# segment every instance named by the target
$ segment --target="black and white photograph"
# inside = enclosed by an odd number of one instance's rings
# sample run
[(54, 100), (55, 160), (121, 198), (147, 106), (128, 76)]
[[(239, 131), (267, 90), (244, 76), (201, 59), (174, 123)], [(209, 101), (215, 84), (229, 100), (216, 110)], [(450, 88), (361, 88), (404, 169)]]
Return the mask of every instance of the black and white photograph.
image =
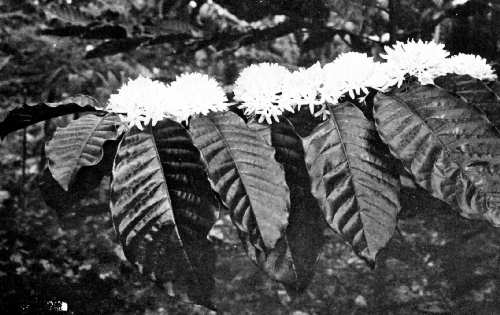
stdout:
[(500, 0), (0, 0), (0, 315), (382, 315), (500, 315)]

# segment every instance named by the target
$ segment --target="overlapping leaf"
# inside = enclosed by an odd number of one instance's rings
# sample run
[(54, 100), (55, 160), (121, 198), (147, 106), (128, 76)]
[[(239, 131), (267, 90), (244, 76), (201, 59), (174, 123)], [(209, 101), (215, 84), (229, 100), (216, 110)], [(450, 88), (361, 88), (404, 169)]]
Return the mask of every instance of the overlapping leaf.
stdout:
[(102, 160), (104, 151), (103, 147), (106, 141), (116, 141), (124, 131), (124, 127), (117, 115), (111, 114), (100, 116), (90, 114), (73, 121), (65, 127), (57, 129), (51, 141), (47, 143), (45, 149), (49, 164), (49, 168), (57, 182), (67, 191), (70, 185), (75, 179), (76, 175), (82, 167), (92, 166), (97, 164)]
[(290, 199), (291, 203), (289, 219), (289, 224), (286, 230), (284, 238), (280, 240), (280, 244), (267, 255), (263, 253), (255, 254), (256, 258), (264, 260), (258, 262), (261, 267), (272, 276), (279, 275), (279, 280), (296, 290), (301, 290), (305, 288), (312, 278), (315, 266), (323, 241), (323, 232), (324, 224), (318, 204), (310, 192), (310, 181), (304, 159), (304, 152), (301, 139), (297, 134), (293, 126), (287, 120), (270, 125), (253, 122), (249, 124), (250, 128), (255, 129), (264, 140), (276, 150), (275, 159), (283, 166), (287, 183), (290, 190)]
[(399, 183), (384, 145), (380, 142), (373, 123), (367, 120), (359, 109), (348, 102), (330, 107), (330, 118), (318, 126), (309, 136), (304, 139), (304, 147), (306, 154), (306, 164), (311, 178), (312, 192), (319, 202), (326, 220), (330, 227), (352, 245), (356, 253), (370, 262), (374, 261), (379, 250), (384, 247), (391, 237), (396, 227), (396, 218), (400, 208), (398, 197), (399, 189)]
[(84, 95), (77, 95), (79, 96), (70, 97), (60, 102), (48, 103), (40, 103), (33, 105), (24, 105), (9, 112), (1, 122), (0, 120), (0, 138), (4, 138), (8, 134), (12, 132), (26, 127), (33, 124), (56, 117), (76, 113), (91, 111), (97, 111), (102, 108), (98, 101), (91, 97)]
[[(273, 147), (267, 144), (257, 133), (250, 129), (240, 117), (231, 112), (225, 112), (196, 117), (191, 120), (190, 129), (194, 144), (199, 148), (207, 163), (210, 177), (217, 191), (230, 210), (233, 222), (236, 226), (245, 245), (254, 247), (256, 251), (262, 252), (274, 248), (282, 237), (288, 223), (289, 195), (289, 190), (286, 184), (283, 168), (274, 158), (275, 151)], [(256, 262), (258, 257), (250, 257)]]
[(407, 92), (396, 92), (390, 95), (377, 94), (374, 105), (374, 115), (378, 132), (393, 154), (402, 161), (405, 167), (413, 176), (416, 182), (435, 197), (446, 202), (469, 218), (483, 218), (495, 225), (500, 225), (500, 138), (498, 132), (484, 115), (472, 106), (441, 89), (433, 87), (412, 86)]
[(150, 127), (142, 133), (135, 128), (126, 134), (120, 145), (115, 159), (111, 189), (111, 210), (115, 226), (128, 259), (138, 265), (141, 270), (159, 280), (173, 279), (188, 285), (188, 294), (197, 302), (209, 306), (214, 284), (212, 276), (215, 258), (213, 249), (208, 242), (206, 236), (214, 220), (211, 211), (210, 188), (200, 156), (183, 127), (172, 121), (166, 120), (157, 125), (153, 131)]
[(500, 82), (487, 83), (468, 76), (449, 75), (439, 79), (438, 84), (445, 89), (458, 95), (459, 96), (470, 105), (476, 107), (479, 111), (483, 112), (499, 131), (500, 129)]

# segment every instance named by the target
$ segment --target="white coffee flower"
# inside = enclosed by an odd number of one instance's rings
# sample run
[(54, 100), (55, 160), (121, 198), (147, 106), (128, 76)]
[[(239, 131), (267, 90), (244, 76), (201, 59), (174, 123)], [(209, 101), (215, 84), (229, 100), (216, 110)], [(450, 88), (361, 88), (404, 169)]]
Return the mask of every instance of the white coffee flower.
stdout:
[(120, 88), (117, 93), (110, 96), (108, 103), (107, 110), (113, 112), (120, 114), (121, 119), (129, 123), (129, 126), (136, 126), (142, 130), (144, 125), (148, 125), (151, 121), (153, 125), (165, 117), (163, 109), (168, 103), (168, 88), (162, 82), (156, 81), (140, 76), (137, 79), (129, 81)]
[(235, 82), (234, 93), (235, 100), (243, 102), (239, 107), (244, 109), (245, 114), (251, 116), (255, 115), (259, 116), (258, 121), (261, 122), (265, 120), (268, 123), (272, 123), (273, 119), (279, 121), (279, 117), (285, 110), (294, 111), (290, 104), (280, 102), (281, 96), (283, 92), (285, 84), (289, 79), (290, 73), (285, 67), (276, 64), (266, 63), (262, 63), (249, 66), (242, 70), (241, 74)]
[(404, 81), (406, 74), (403, 70), (394, 67), (386, 62), (382, 63), (377, 63), (377, 75), (373, 77), (372, 81), (372, 85), (371, 87), (377, 90), (384, 92), (388, 91), (391, 88), (395, 86), (401, 87), (401, 86)]
[[(399, 41), (391, 47), (385, 47), (386, 54), (380, 56), (387, 60), (388, 67), (391, 67), (395, 73), (401, 72), (416, 77), (421, 84), (432, 84), (435, 78), (447, 73), (447, 59), (449, 52), (444, 49), (444, 45), (433, 42), (414, 41), (410, 40), (405, 43)], [(400, 85), (404, 79), (401, 77), (398, 83)]]
[(351, 98), (354, 98), (362, 92), (368, 94), (368, 88), (377, 85), (382, 85), (386, 82), (382, 82), (385, 78), (379, 70), (378, 65), (379, 64), (365, 54), (354, 52), (348, 52), (340, 55), (332, 62), (324, 66), (325, 77), (324, 90), (325, 96), (331, 101), (335, 101), (341, 95), (345, 93), (349, 94)]
[(460, 54), (453, 56), (448, 59), (449, 71), (450, 73), (454, 73), (460, 75), (468, 75), (474, 78), (481, 80), (496, 80), (497, 77), (492, 67), (488, 64), (486, 60), (480, 56), (475, 55), (471, 54), (466, 54), (460, 53)]
[(179, 122), (188, 121), (190, 116), (202, 114), (205, 115), (212, 111), (222, 111), (227, 110), (227, 98), (224, 91), (217, 81), (207, 75), (199, 73), (189, 73), (178, 76), (175, 81), (171, 83), (168, 89), (169, 95), (168, 106), (164, 108), (165, 115)]
[(469, 0), (453, 0), (452, 2), (452, 6), (455, 6), (462, 5), (466, 4)]
[(316, 105), (320, 105), (325, 102), (321, 94), (324, 81), (324, 73), (319, 62), (308, 68), (302, 68), (292, 73), (284, 83), (283, 91), (280, 100), (280, 104), (287, 105), (294, 107), (299, 106), (309, 106), (311, 113), (314, 113), (314, 109)]

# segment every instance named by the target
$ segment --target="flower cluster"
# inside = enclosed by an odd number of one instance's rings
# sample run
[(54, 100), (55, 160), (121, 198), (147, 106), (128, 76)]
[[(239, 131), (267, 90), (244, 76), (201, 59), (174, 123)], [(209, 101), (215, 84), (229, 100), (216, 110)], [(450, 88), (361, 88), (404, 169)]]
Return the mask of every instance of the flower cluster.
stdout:
[(108, 104), (107, 110), (119, 114), (121, 119), (128, 122), (130, 126), (136, 126), (141, 129), (152, 120), (153, 126), (158, 121), (165, 118), (164, 110), (168, 105), (168, 90), (162, 82), (156, 81), (140, 76), (137, 79), (129, 81), (120, 88), (117, 93), (110, 96)]
[(449, 68), (448, 73), (454, 73), (460, 75), (468, 75), (472, 77), (476, 78), (480, 80), (495, 80), (497, 77), (492, 68), (487, 63), (486, 59), (476, 55), (466, 54), (461, 53), (453, 57), (449, 58)]
[(404, 43), (398, 42), (391, 47), (385, 47), (386, 54), (380, 56), (387, 60), (388, 69), (389, 73), (396, 73), (399, 75), (398, 84), (401, 84), (404, 79), (404, 75), (415, 76), (421, 84), (432, 84), (435, 78), (447, 74), (448, 70), (448, 57), (450, 53), (444, 49), (444, 44), (438, 44), (433, 42), (411, 41)]
[(235, 87), (233, 91), (235, 100), (244, 102), (239, 107), (243, 109), (246, 115), (253, 116), (258, 116), (259, 123), (265, 120), (271, 124), (273, 119), (279, 121), (278, 116), (286, 110), (293, 111), (292, 106), (283, 102), (281, 97), (287, 82), (292, 74), (284, 67), (276, 64), (264, 63), (255, 65), (251, 65), (243, 70), (235, 83)]
[(211, 111), (222, 111), (227, 109), (225, 93), (216, 80), (203, 74), (195, 73), (179, 75), (176, 80), (169, 85), (140, 76), (136, 80), (131, 80), (121, 87), (116, 94), (110, 96), (107, 110), (119, 114), (122, 120), (128, 122), (130, 126), (135, 126), (142, 130), (142, 128), (150, 123), (154, 126), (159, 121), (165, 118), (169, 118), (179, 122), (187, 122), (190, 116), (201, 114), (207, 114)]
[[(407, 77), (414, 77), (422, 84), (432, 84), (437, 77), (451, 73), (470, 76), (482, 80), (495, 80), (497, 76), (485, 59), (475, 55), (461, 54), (452, 57), (443, 44), (411, 40), (406, 42), (398, 42), (391, 47), (385, 47), (385, 54), (381, 55), (385, 62), (378, 62), (364, 53), (349, 52), (339, 55), (334, 61), (321, 67), (319, 62), (308, 68), (291, 72), (285, 67), (270, 63), (255, 64), (243, 69), (234, 86), (234, 99), (242, 103), (238, 106), (249, 116), (255, 116), (259, 122), (265, 121), (270, 124), (286, 111), (292, 112), (306, 105), (313, 115), (326, 117), (329, 113), (326, 104), (337, 104), (342, 97), (348, 96), (352, 98), (362, 97), (372, 89), (384, 92), (395, 86), (401, 86)], [(170, 118), (180, 122), (188, 120), (191, 115), (207, 114), (211, 111), (223, 111), (227, 109), (225, 93), (215, 80), (202, 73), (181, 74), (170, 86), (147, 78), (140, 77), (125, 84), (118, 92), (110, 97), (108, 110), (119, 113), (130, 124), (141, 128), (151, 122), (154, 126), (161, 119)]]
[(313, 115), (326, 117), (329, 113), (326, 109), (326, 103), (334, 104), (338, 103), (339, 99), (347, 95), (353, 99), (367, 94), (370, 88), (384, 92), (395, 86), (401, 86), (407, 77), (414, 77), (422, 84), (433, 84), (435, 78), (451, 73), (470, 76), (482, 80), (495, 80), (496, 76), (491, 66), (487, 64), (486, 60), (478, 56), (462, 54), (450, 57), (443, 44), (411, 40), (404, 43), (399, 41), (391, 47), (386, 47), (385, 53), (381, 56), (386, 62), (377, 62), (366, 54), (350, 52), (339, 55), (334, 61), (322, 67), (318, 63), (309, 68), (296, 71), (291, 73), (284, 68), (275, 64), (257, 64), (244, 69), (235, 86), (235, 98), (244, 103), (240, 106), (244, 108), (247, 115), (260, 115), (260, 121), (264, 120), (270, 123), (273, 119), (278, 121), (278, 116), (285, 111), (293, 111), (300, 106), (308, 106)]

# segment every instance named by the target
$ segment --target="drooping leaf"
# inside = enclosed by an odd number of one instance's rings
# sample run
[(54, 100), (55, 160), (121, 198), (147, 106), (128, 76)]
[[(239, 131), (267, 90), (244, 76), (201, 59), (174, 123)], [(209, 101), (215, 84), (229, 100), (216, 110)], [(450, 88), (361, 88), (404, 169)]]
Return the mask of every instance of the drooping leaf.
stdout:
[(48, 103), (40, 103), (33, 105), (24, 105), (11, 111), (6, 115), (4, 120), (0, 122), (0, 138), (4, 138), (8, 134), (12, 132), (26, 127), (36, 123), (56, 117), (75, 113), (86, 112), (93, 112), (98, 111), (102, 108), (98, 101), (91, 97), (84, 95), (79, 95), (67, 98), (60, 102)]
[(395, 156), (403, 162), (404, 166), (413, 176), (416, 182), (435, 197), (446, 202), (467, 218), (483, 218), (495, 225), (500, 225), (500, 180), (499, 176), (500, 164), (500, 136), (489, 120), (476, 109), (458, 98), (441, 89), (428, 86), (414, 86), (406, 92), (395, 92), (389, 95), (378, 94), (374, 102), (374, 116), (379, 134)]
[(153, 130), (149, 127), (143, 132), (134, 128), (127, 133), (120, 144), (114, 163), (110, 205), (114, 223), (127, 258), (139, 267), (142, 272), (158, 280), (173, 280), (187, 285), (189, 294), (196, 302), (210, 306), (210, 297), (214, 286), (213, 273), (215, 261), (215, 253), (207, 238), (208, 232), (214, 221), (212, 210), (211, 189), (200, 156), (183, 127), (172, 121), (166, 120), (159, 123)]
[(486, 115), (489, 120), (493, 123), (498, 130), (500, 130), (500, 82), (495, 82), (489, 83), (478, 80), (469, 76), (448, 75), (437, 80), (438, 85), (459, 96), (470, 105), (475, 107)]
[(377, 254), (389, 241), (395, 229), (397, 215), (400, 209), (398, 196), (399, 190), (399, 182), (387, 151), (378, 136), (373, 123), (366, 119), (362, 112), (351, 103), (342, 103), (335, 106), (329, 106), (330, 118), (318, 126), (308, 137), (304, 138), (305, 161), (311, 178), (312, 193), (319, 202), (325, 218), (330, 227), (352, 245), (356, 253), (370, 262), (374, 262)]
[[(216, 190), (230, 210), (232, 219), (238, 230), (245, 246), (249, 245), (259, 252), (264, 252), (277, 246), (288, 224), (289, 190), (286, 184), (283, 168), (274, 158), (275, 151), (273, 147), (269, 145), (254, 131), (250, 129), (240, 117), (230, 111), (222, 113), (212, 113), (206, 116), (201, 116), (193, 118), (190, 123), (190, 129), (195, 146), (199, 149), (207, 162), (210, 177)], [(257, 257), (250, 257), (256, 262)]]
[(111, 176), (114, 157), (115, 157), (118, 144), (118, 141), (108, 141), (103, 144), (103, 156), (97, 165), (80, 167), (75, 176), (77, 179), (69, 184), (68, 190), (64, 190), (58, 182), (54, 178), (47, 164), (39, 177), (39, 187), (43, 198), (47, 205), (54, 209), (61, 217), (72, 212), (79, 212), (83, 201), (86, 205), (87, 198), (97, 191), (95, 190), (101, 188), (101, 182), (105, 176)]
[(83, 167), (96, 165), (102, 160), (104, 151), (103, 148), (105, 141), (114, 141), (118, 139), (124, 131), (124, 126), (116, 114), (107, 114), (102, 116), (98, 116), (89, 114), (73, 121), (65, 127), (57, 129), (53, 136), (52, 140), (47, 143), (45, 147), (46, 154), (49, 162), (49, 167), (55, 179), (61, 186), (64, 190), (68, 191), (69, 186), (74, 181), (79, 170)]
[(90, 216), (99, 215), (105, 213), (109, 213), (109, 184), (103, 182), (103, 178), (112, 174), (112, 167), (118, 144), (118, 141), (106, 141), (103, 146), (103, 157), (97, 165), (81, 167), (74, 177), (77, 179), (70, 184), (67, 191), (62, 188), (60, 184), (56, 181), (47, 165), (39, 176), (38, 185), (43, 199), (47, 205), (55, 211), (63, 228), (78, 228)]
[(323, 241), (323, 234), (324, 222), (317, 201), (312, 195), (310, 181), (305, 162), (305, 156), (302, 141), (291, 124), (286, 120), (271, 125), (259, 124), (254, 121), (249, 124), (250, 128), (255, 129), (264, 140), (276, 150), (275, 159), (283, 166), (287, 183), (290, 190), (290, 205), (289, 223), (284, 237), (281, 241), (284, 245), (279, 245), (267, 255), (262, 254), (254, 256), (265, 260), (259, 263), (267, 273), (281, 275), (281, 281), (296, 290), (301, 291), (308, 285), (314, 274), (314, 269)]

